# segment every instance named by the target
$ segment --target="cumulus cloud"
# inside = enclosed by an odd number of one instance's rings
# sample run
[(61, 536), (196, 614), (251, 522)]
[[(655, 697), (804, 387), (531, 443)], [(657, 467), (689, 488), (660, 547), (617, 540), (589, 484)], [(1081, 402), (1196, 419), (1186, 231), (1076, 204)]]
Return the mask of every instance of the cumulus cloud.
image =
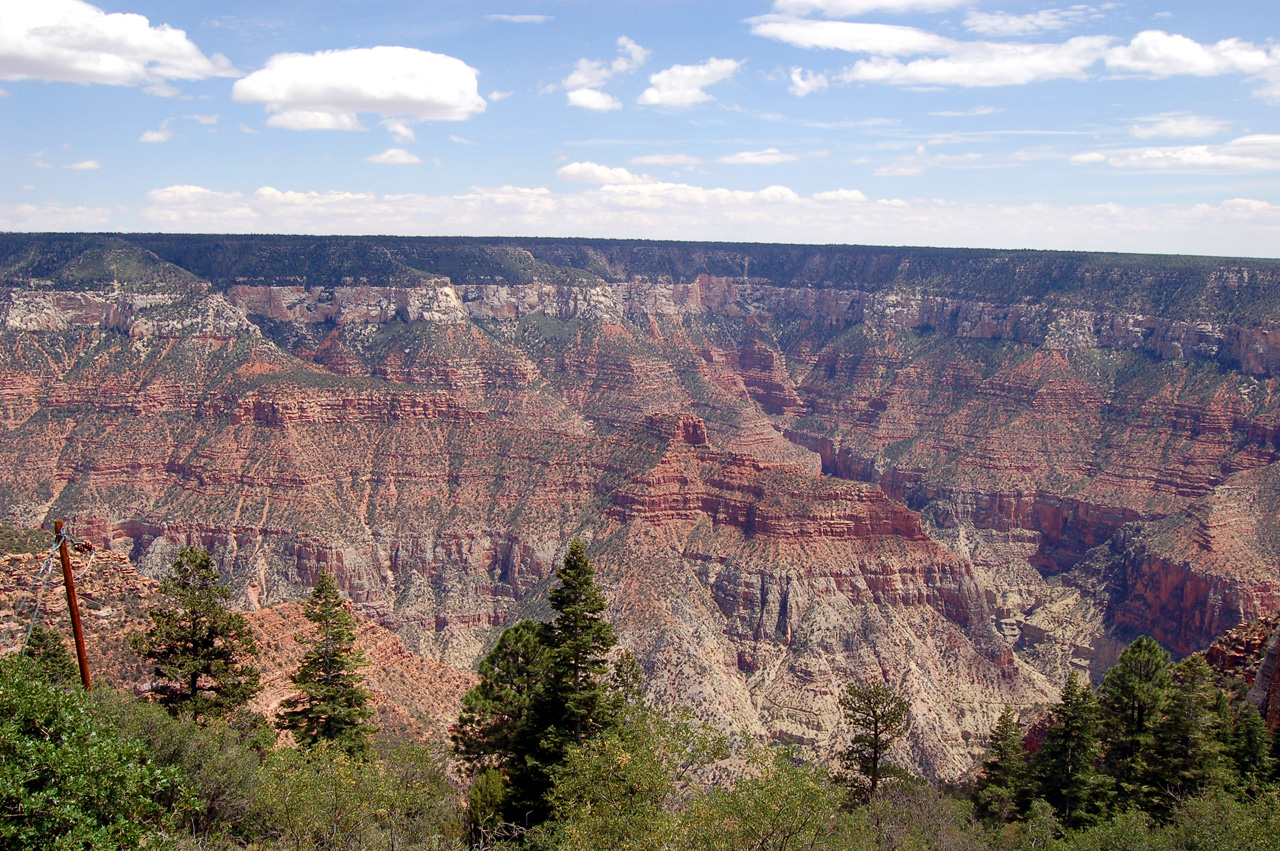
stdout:
[(840, 189), (816, 193), (812, 196), (815, 201), (835, 203), (863, 202), (867, 200), (867, 196), (862, 192), (857, 190)]
[(651, 52), (624, 35), (617, 38), (618, 56), (609, 63), (584, 58), (578, 60), (573, 71), (562, 83), (567, 95), (569, 105), (599, 111), (605, 111), (622, 108), (621, 101), (599, 90), (614, 77), (620, 74), (633, 72), (649, 58)]
[(464, 120), (484, 110), (486, 103), (478, 93), (477, 71), (457, 58), (407, 47), (383, 46), (306, 54), (294, 53), (277, 54), (269, 59), (265, 67), (236, 82), (232, 94), (236, 102), (265, 104), (270, 126), (296, 130), (328, 129), (343, 130), (365, 130), (358, 116), (363, 112), (398, 120), (402, 127), (410, 121), (439, 120), (449, 121)]
[(178, 90), (164, 84), (166, 80), (199, 80), (217, 76), (239, 76), (231, 64), (221, 53), (207, 58), (182, 30), (163, 24), (153, 27), (144, 15), (106, 12), (81, 0), (3, 0), (0, 5), (0, 80), (34, 79), (65, 82), (149, 86), (155, 94), (174, 94)]
[(423, 161), (415, 155), (403, 149), (397, 148), (390, 148), (381, 153), (367, 157), (365, 161), (370, 163), (386, 165), (404, 165), (419, 164)]
[(609, 111), (623, 108), (621, 101), (609, 94), (596, 89), (583, 88), (567, 91), (567, 102), (571, 106), (597, 111)]
[(782, 152), (775, 147), (757, 151), (745, 151), (722, 156), (716, 159), (716, 163), (735, 165), (769, 165), (795, 161), (799, 159), (798, 155)]
[(637, 175), (622, 167), (609, 167), (590, 162), (573, 162), (559, 169), (556, 174), (561, 180), (602, 185), (636, 185), (655, 182), (647, 175)]
[(634, 165), (660, 166), (675, 167), (693, 166), (703, 163), (702, 159), (682, 153), (662, 154), (642, 155), (631, 158), (629, 162)]
[(798, 97), (804, 97), (812, 93), (824, 90), (829, 87), (829, 78), (824, 74), (805, 70), (798, 67), (792, 67), (790, 73), (790, 82), (789, 91)]
[(945, 10), (968, 4), (971, 0), (775, 0), (774, 7), (777, 11), (797, 15), (818, 13), (831, 17), (850, 17), (871, 12), (905, 13), (912, 12), (933, 12)]
[(1206, 137), (1216, 135), (1226, 130), (1230, 125), (1229, 121), (1203, 117), (1181, 112), (1173, 112), (1139, 118), (1140, 123), (1131, 127), (1130, 131), (1133, 136), (1140, 138), (1175, 137)]
[(100, 163), (95, 159), (90, 159), (63, 166), (64, 169), (77, 170), (96, 170), (101, 168)]
[(215, 125), (220, 119), (220, 114), (188, 114), (181, 117), (185, 119), (195, 121), (200, 124), (207, 125)]
[(1232, 72), (1259, 74), (1270, 69), (1277, 63), (1277, 59), (1262, 48), (1236, 38), (1222, 40), (1210, 45), (1201, 44), (1187, 37), (1158, 30), (1147, 30), (1136, 35), (1128, 45), (1116, 47), (1106, 55), (1106, 64), (1111, 70), (1161, 77), (1179, 75), (1212, 76)]
[[(805, 198), (783, 185), (748, 191), (698, 187), (679, 182), (626, 185), (612, 184), (559, 194), (544, 187), (478, 187), (459, 195), (288, 192), (266, 186), (254, 193), (220, 192), (197, 186), (176, 186), (152, 191), (141, 215), (150, 228), (173, 231), (285, 233), (510, 235), (765, 241), (1100, 250), (1273, 256), (1280, 241), (1280, 206), (1256, 199), (1238, 198), (1217, 204), (1128, 206), (1111, 203), (1071, 206), (1042, 204), (1008, 205), (957, 203), (944, 200), (868, 199), (856, 190), (830, 190)], [(57, 230), (16, 221), (0, 206), (0, 227), (18, 230)]]
[(640, 104), (680, 107), (690, 106), (714, 99), (703, 90), (709, 86), (732, 77), (743, 64), (741, 60), (711, 58), (697, 65), (677, 65), (649, 76), (650, 87), (641, 94), (638, 100)]
[(1174, 146), (1087, 152), (1070, 157), (1074, 165), (1106, 164), (1116, 168), (1197, 173), (1275, 171), (1280, 169), (1280, 135), (1268, 135), (1257, 134), (1242, 137), (1221, 145)]
[(150, 143), (162, 143), (168, 141), (173, 135), (173, 131), (164, 124), (160, 128), (155, 130), (148, 130), (141, 134), (139, 141)]
[(539, 24), (552, 20), (552, 16), (541, 14), (489, 14), (484, 16), (488, 20), (510, 23), (523, 24)]

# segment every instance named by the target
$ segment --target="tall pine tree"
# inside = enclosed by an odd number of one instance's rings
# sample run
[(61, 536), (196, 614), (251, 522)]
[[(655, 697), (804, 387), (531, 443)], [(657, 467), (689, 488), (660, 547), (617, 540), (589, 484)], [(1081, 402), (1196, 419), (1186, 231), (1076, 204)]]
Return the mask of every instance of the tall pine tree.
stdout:
[(1113, 778), (1116, 805), (1121, 811), (1134, 806), (1148, 810), (1159, 791), (1150, 783), (1155, 750), (1155, 730), (1169, 697), (1172, 665), (1169, 654), (1152, 638), (1143, 635), (1128, 646), (1105, 676), (1098, 692), (1104, 743), (1103, 770)]
[(1027, 808), (1029, 793), (1029, 775), (1022, 733), (1018, 726), (1013, 708), (1006, 705), (991, 734), (987, 758), (983, 763), (982, 772), (975, 786), (974, 795), (975, 808), (979, 816), (995, 822), (1008, 822), (1017, 818)]
[[(569, 748), (599, 734), (613, 723), (620, 701), (611, 694), (605, 680), (607, 655), (617, 641), (611, 626), (603, 617), (607, 603), (594, 583), (594, 571), (582, 542), (574, 540), (556, 576), (560, 583), (548, 596), (556, 617), (548, 625), (525, 621), (505, 630), (479, 667), (480, 681), (464, 698), (464, 710), (452, 734), (455, 751), (470, 764), (472, 772), (485, 778), (486, 797), (500, 800), (501, 818), (525, 828), (545, 821), (550, 814), (549, 795), (554, 767), (562, 763)], [(491, 770), (500, 772), (505, 784), (501, 790), (492, 789), (495, 777)]]
[(878, 682), (865, 685), (851, 684), (840, 701), (846, 720), (854, 730), (849, 746), (842, 755), (842, 762), (845, 770), (841, 780), (849, 787), (855, 803), (866, 803), (875, 798), (885, 780), (900, 777), (904, 774), (902, 770), (886, 763), (886, 757), (896, 742), (906, 734), (910, 710), (908, 702), (885, 683)]
[(1153, 806), (1157, 812), (1166, 814), (1184, 800), (1213, 788), (1221, 788), (1230, 782), (1230, 768), (1225, 753), (1230, 736), (1231, 720), (1225, 697), (1215, 684), (1213, 672), (1202, 656), (1194, 655), (1181, 660), (1172, 672), (1172, 685), (1165, 711), (1155, 730), (1156, 745), (1151, 769), (1152, 783), (1162, 793)]
[(368, 705), (370, 694), (363, 688), (363, 678), (358, 670), (366, 664), (363, 653), (355, 648), (355, 623), (353, 615), (344, 604), (333, 575), (323, 571), (303, 607), (305, 616), (315, 627), (314, 635), (298, 635), (298, 640), (307, 650), (297, 670), (289, 680), (302, 693), (283, 702), (278, 723), (281, 728), (292, 732), (303, 745), (332, 742), (357, 755), (367, 750), (369, 735), (376, 729), (367, 722), (374, 712)]
[(1052, 723), (1046, 732), (1045, 741), (1033, 759), (1032, 765), (1037, 793), (1050, 804), (1063, 824), (1069, 827), (1079, 827), (1093, 823), (1105, 809), (1109, 795), (1108, 780), (1094, 768), (1101, 755), (1098, 727), (1099, 710), (1096, 698), (1089, 686), (1081, 683), (1073, 671), (1063, 689), (1060, 701), (1054, 709)]
[(223, 715), (247, 702), (261, 690), (258, 670), (244, 660), (258, 653), (253, 634), (246, 617), (225, 608), (231, 592), (223, 583), (208, 551), (189, 547), (180, 550), (169, 575), (160, 584), (159, 591), (175, 605), (151, 611), (152, 627), (144, 634), (130, 634), (129, 643), (136, 653), (153, 663), (155, 674), (162, 680), (151, 693), (174, 716), (189, 716), (196, 720)]
[(585, 545), (578, 539), (571, 543), (562, 566), (556, 573), (561, 585), (549, 593), (548, 600), (556, 615), (546, 632), (546, 641), (549, 651), (548, 705), (552, 713), (546, 718), (548, 725), (564, 741), (561, 747), (582, 742), (596, 734), (607, 721), (604, 715), (606, 688), (603, 678), (607, 671), (607, 655), (617, 642), (613, 628), (602, 616), (608, 604), (594, 583), (595, 569), (586, 556)]

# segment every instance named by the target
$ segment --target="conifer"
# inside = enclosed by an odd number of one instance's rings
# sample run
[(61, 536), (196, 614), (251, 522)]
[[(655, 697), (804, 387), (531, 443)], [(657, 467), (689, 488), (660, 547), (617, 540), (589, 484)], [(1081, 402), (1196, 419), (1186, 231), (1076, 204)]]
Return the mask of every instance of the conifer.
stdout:
[(304, 745), (313, 745), (323, 741), (332, 742), (352, 753), (361, 754), (368, 748), (368, 738), (375, 728), (367, 722), (374, 712), (368, 705), (370, 694), (363, 686), (363, 678), (358, 669), (367, 665), (362, 652), (355, 648), (355, 623), (353, 615), (344, 604), (333, 575), (323, 571), (303, 607), (305, 616), (315, 627), (314, 635), (298, 635), (297, 640), (308, 649), (290, 681), (302, 694), (284, 701), (279, 717), (279, 727), (292, 732)]
[(231, 592), (223, 583), (209, 553), (201, 548), (181, 548), (168, 576), (162, 580), (158, 591), (176, 605), (151, 611), (152, 626), (146, 633), (129, 635), (129, 643), (137, 654), (153, 663), (155, 674), (163, 680), (153, 688), (152, 695), (174, 716), (188, 715), (195, 720), (224, 715), (243, 705), (261, 690), (258, 670), (243, 660), (258, 653), (253, 634), (246, 617), (225, 608)]
[(1022, 733), (1018, 726), (1013, 708), (1006, 705), (991, 733), (987, 759), (983, 762), (983, 770), (974, 790), (974, 801), (979, 815), (992, 821), (1010, 822), (1026, 809), (1029, 789), (1027, 763)]
[(1098, 727), (1099, 710), (1096, 698), (1089, 686), (1081, 683), (1073, 671), (1063, 689), (1060, 701), (1053, 709), (1053, 721), (1046, 734), (1044, 743), (1033, 759), (1033, 770), (1038, 794), (1050, 804), (1063, 824), (1069, 827), (1079, 827), (1093, 823), (1106, 807), (1109, 792), (1107, 779), (1094, 768), (1101, 755)]

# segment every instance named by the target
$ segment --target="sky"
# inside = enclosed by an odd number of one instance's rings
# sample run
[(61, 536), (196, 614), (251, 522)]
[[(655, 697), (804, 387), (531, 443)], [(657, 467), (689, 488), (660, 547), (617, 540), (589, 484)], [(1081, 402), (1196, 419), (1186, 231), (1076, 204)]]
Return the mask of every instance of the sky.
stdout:
[(1094, 250), (1280, 257), (1280, 8), (1274, 0), (1166, 0), (1084, 4), (998, 0), (420, 0), (259, 0), (248, 2), (0, 0), (0, 230), (551, 236)]

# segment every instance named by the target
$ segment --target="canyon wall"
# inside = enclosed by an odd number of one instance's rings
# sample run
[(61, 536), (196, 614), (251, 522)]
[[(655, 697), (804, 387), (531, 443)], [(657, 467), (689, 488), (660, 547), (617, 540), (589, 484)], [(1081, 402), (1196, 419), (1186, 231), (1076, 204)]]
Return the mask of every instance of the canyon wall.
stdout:
[(572, 536), (587, 539), (622, 640), (646, 665), (651, 700), (685, 706), (741, 735), (793, 742), (828, 757), (840, 744), (839, 693), (849, 681), (888, 680), (910, 697), (916, 717), (905, 762), (936, 778), (964, 773), (1001, 708), (1049, 702), (1070, 669), (1098, 674), (1132, 635), (1150, 632), (1179, 655), (1203, 648), (1222, 630), (1280, 608), (1277, 477), (1280, 266), (1259, 261), (992, 252), (526, 240), (410, 240), (219, 237), (8, 236), (0, 239), (0, 514), (28, 526), (58, 515), (155, 576), (184, 543), (210, 547), (246, 609), (299, 598), (321, 570), (333, 570), (360, 612), (395, 631), (412, 651), (441, 664), (469, 667), (513, 618), (545, 616), (548, 579)]

